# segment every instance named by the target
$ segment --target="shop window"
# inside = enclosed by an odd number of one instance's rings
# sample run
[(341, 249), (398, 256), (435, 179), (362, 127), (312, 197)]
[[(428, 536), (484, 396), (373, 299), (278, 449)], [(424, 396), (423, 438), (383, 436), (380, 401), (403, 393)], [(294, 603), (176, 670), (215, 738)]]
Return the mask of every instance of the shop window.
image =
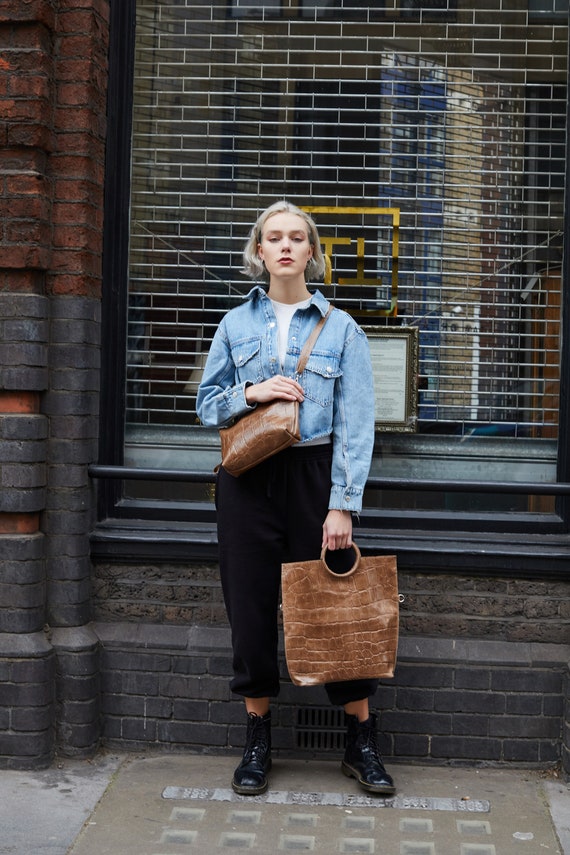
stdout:
[[(137, 0), (129, 194), (130, 222), (126, 318), (125, 406), (120, 425), (121, 449), (114, 456), (127, 466), (212, 472), (219, 459), (217, 435), (196, 422), (195, 398), (209, 344), (220, 319), (251, 287), (239, 273), (242, 248), (250, 225), (264, 206), (285, 195), (301, 206), (327, 206), (347, 213), (315, 215), (323, 236), (330, 240), (332, 282), (322, 286), (330, 297), (368, 327), (418, 329), (418, 418), (415, 433), (380, 431), (372, 475), (389, 477), (548, 483), (560, 479), (559, 427), (564, 176), (566, 27), (527, 26), (529, 16), (548, 11), (544, 2), (501, 11), (495, 3), (405, 0), (367, 4), (312, 4), (264, 5)], [(481, 495), (368, 490), (366, 499), (373, 518), (403, 512), (476, 517), (483, 528), (505, 514), (505, 526), (530, 514), (554, 520), (555, 500), (519, 494)], [(127, 481), (120, 500), (149, 509), (160, 504), (164, 517), (183, 517), (196, 503), (211, 507), (208, 485)], [(354, 214), (359, 208), (399, 211), (396, 267), (393, 219), (379, 214)], [(462, 39), (449, 36), (448, 26), (461, 5)], [(512, 38), (505, 45), (500, 28), (512, 25)]]

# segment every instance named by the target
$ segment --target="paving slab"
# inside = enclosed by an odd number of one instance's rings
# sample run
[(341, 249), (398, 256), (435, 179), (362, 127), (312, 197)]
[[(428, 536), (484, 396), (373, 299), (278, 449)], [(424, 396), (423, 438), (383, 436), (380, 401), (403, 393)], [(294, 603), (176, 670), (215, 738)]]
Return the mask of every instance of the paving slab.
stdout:
[(556, 832), (546, 787), (553, 787), (559, 813), (567, 817), (570, 813), (570, 791), (564, 783), (547, 780), (541, 772), (509, 769), (389, 765), (399, 789), (394, 797), (384, 798), (366, 795), (353, 780), (342, 776), (338, 762), (276, 759), (268, 793), (258, 797), (236, 796), (228, 785), (238, 758), (225, 756), (164, 754), (125, 757), (69, 851), (69, 855), (167, 855), (196, 852), (205, 855), (249, 851), (271, 855), (281, 852), (368, 853), (387, 855), (566, 855)]

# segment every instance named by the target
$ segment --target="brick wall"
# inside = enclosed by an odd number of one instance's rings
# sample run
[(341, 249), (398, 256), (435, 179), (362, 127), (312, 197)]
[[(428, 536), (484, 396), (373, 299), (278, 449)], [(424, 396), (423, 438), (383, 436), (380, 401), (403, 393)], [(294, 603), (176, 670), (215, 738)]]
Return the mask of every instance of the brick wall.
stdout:
[(94, 687), (77, 692), (78, 673), (94, 672), (99, 643), (90, 629), (89, 544), (93, 501), (86, 465), (96, 458), (103, 193), (103, 177), (109, 4), (104, 0), (4, 0), (0, 7), (0, 190), (4, 211), (0, 228), (0, 629), (0, 765), (26, 768), (48, 764), (57, 743), (72, 754), (91, 750), (99, 737), (98, 716), (93, 697)]
[[(408, 635), (447, 638), (477, 638), (510, 641), (561, 643), (570, 640), (568, 632), (570, 609), (567, 583), (561, 582), (409, 573), (402, 570), (399, 574), (399, 586), (406, 599), (401, 607), (401, 634)], [(226, 620), (217, 567), (210, 564), (172, 565), (131, 565), (96, 562), (93, 571), (93, 597), (94, 615), (97, 620), (138, 620), (184, 626), (195, 624), (226, 626)]]
[[(430, 762), (515, 763), (545, 767), (559, 762), (564, 710), (563, 705), (569, 648), (558, 645), (463, 640), (441, 640), (410, 636), (401, 638), (394, 680), (383, 680), (372, 705), (379, 711), (382, 749), (386, 757), (403, 762)], [(245, 731), (243, 701), (230, 694), (231, 656), (228, 630), (119, 623), (98, 623), (94, 626), (103, 646), (102, 671), (102, 704), (105, 742), (111, 746), (138, 748), (156, 746), (164, 749), (241, 750)], [(316, 720), (320, 745), (327, 732), (333, 753), (341, 751), (341, 742), (333, 738), (344, 734), (342, 711), (331, 711), (323, 688), (300, 688), (290, 684), (282, 661), (282, 690), (274, 711), (274, 740), (277, 751), (302, 756), (316, 754), (319, 750), (302, 713), (311, 709), (309, 720)]]

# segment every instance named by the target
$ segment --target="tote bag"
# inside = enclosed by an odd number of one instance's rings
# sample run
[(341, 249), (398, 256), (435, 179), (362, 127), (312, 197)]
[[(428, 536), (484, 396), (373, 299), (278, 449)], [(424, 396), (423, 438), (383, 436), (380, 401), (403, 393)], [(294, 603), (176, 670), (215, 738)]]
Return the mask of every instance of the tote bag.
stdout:
[(353, 544), (356, 557), (352, 568), (344, 574), (334, 573), (326, 564), (326, 548), (317, 560), (288, 563), (282, 565), (282, 602), (286, 659), (291, 681), (297, 685), (308, 686), (332, 682), (393, 676), (397, 653), (400, 600), (397, 581), (396, 556), (362, 556), (357, 546)]

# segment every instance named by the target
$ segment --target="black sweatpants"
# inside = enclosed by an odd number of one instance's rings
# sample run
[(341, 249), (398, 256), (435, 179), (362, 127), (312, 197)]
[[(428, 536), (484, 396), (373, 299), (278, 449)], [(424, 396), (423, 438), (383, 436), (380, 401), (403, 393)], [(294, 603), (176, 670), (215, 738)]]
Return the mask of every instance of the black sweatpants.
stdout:
[[(278, 613), (280, 594), (281, 564), (288, 561), (311, 560), (321, 556), (322, 526), (327, 515), (331, 483), (332, 446), (328, 444), (287, 449), (237, 478), (219, 469), (216, 493), (221, 582), (232, 635), (234, 677), (231, 684), (232, 691), (245, 697), (273, 697), (279, 694), (278, 645)], [(341, 705), (374, 695), (378, 680), (358, 680), (326, 684), (325, 688), (332, 704)]]

